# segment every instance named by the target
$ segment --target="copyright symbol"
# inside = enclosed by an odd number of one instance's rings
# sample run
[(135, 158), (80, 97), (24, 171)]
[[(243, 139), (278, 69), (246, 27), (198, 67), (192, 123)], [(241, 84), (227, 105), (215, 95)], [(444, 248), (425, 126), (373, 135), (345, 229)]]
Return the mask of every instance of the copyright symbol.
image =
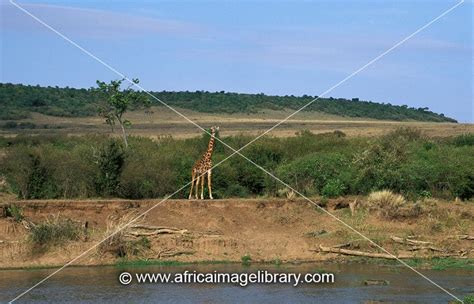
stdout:
[(119, 282), (123, 285), (127, 285), (131, 283), (132, 279), (132, 275), (130, 273), (126, 272), (122, 272), (119, 276)]

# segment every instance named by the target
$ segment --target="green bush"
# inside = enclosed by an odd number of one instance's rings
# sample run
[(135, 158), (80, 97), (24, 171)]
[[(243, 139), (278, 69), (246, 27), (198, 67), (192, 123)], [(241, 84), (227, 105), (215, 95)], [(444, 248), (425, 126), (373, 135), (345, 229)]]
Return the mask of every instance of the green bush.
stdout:
[[(140, 140), (136, 139), (132, 139), (123, 167), (120, 178), (120, 187), (119, 194), (124, 197), (136, 199), (143, 198), (162, 197), (175, 191), (178, 185), (186, 183), (184, 180), (178, 180), (178, 174), (180, 166), (181, 157), (174, 152), (167, 151), (167, 147), (153, 141), (145, 139)], [(189, 168), (193, 165), (188, 161)], [(186, 170), (190, 173), (190, 169)]]
[(346, 189), (346, 187), (343, 183), (343, 182), (336, 178), (337, 179), (330, 179), (325, 185), (322, 189), (321, 192), (322, 195), (330, 198), (337, 197), (342, 195)]
[(474, 295), (469, 295), (465, 296), (463, 300), (464, 304), (474, 304)]
[(298, 191), (308, 195), (319, 194), (323, 195), (323, 188), (325, 188), (325, 193), (336, 196), (343, 194), (345, 190), (350, 188), (349, 183), (354, 173), (351, 167), (350, 159), (343, 155), (338, 153), (326, 154), (315, 153), (299, 158), (285, 165), (279, 167), (277, 174), (286, 182), (295, 187)]
[(9, 150), (4, 160), (5, 164), (3, 169), (6, 177), (13, 190), (18, 194), (18, 196), (24, 199), (55, 198), (56, 196), (55, 189), (56, 187), (50, 178), (53, 168), (44, 165), (41, 160), (41, 148), (37, 148), (20, 145)]
[(244, 266), (249, 266), (251, 263), (252, 259), (250, 255), (247, 254), (241, 257), (241, 261)]
[(376, 190), (391, 189), (397, 192), (405, 193), (412, 189), (406, 189), (406, 180), (410, 176), (404, 174), (401, 169), (406, 164), (410, 163), (411, 154), (414, 148), (424, 141), (421, 135), (418, 131), (405, 128), (400, 128), (369, 143), (368, 147), (363, 151), (355, 155), (353, 163), (357, 171), (357, 176), (355, 180), (355, 186), (358, 192), (365, 193)]
[(4, 216), (7, 217), (11, 217), (16, 222), (20, 222), (24, 219), (24, 215), (23, 214), (22, 209), (15, 204), (11, 204), (4, 207)]
[(97, 178), (97, 184), (98, 192), (104, 196), (112, 196), (119, 193), (119, 188), (121, 175), (125, 159), (125, 153), (121, 144), (115, 140), (111, 140), (102, 147), (97, 156), (97, 162), (99, 169), (99, 174)]
[(29, 237), (31, 242), (35, 245), (41, 247), (47, 247), (51, 245), (59, 245), (67, 241), (78, 240), (81, 236), (83, 232), (80, 227), (80, 226), (68, 219), (54, 218), (35, 226), (31, 228)]

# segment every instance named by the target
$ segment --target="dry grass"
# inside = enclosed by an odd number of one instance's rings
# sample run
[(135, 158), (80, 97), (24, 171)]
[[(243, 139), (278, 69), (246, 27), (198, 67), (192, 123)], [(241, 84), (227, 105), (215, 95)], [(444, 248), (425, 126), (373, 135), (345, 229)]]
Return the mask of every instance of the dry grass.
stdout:
[[(301, 112), (271, 132), (271, 135), (282, 137), (294, 136), (295, 132), (303, 129), (307, 129), (316, 134), (339, 130), (350, 136), (377, 136), (385, 134), (402, 126), (415, 127), (419, 129), (429, 136), (451, 136), (474, 132), (474, 125), (468, 124), (417, 122), (405, 122), (385, 121), (344, 117), (316, 112)], [(197, 112), (184, 109), (177, 109), (200, 126), (221, 125), (221, 136), (227, 136), (242, 133), (255, 135), (267, 130), (291, 114), (292, 110), (275, 111), (267, 110), (263, 112), (250, 114), (239, 113), (235, 114), (224, 114), (218, 113), (214, 114)], [(134, 124), (129, 132), (133, 135), (145, 136), (154, 138), (169, 135), (178, 138), (187, 138), (201, 135), (200, 130), (171, 111), (160, 107), (155, 107), (152, 115), (143, 113), (143, 111), (127, 113), (127, 118)], [(29, 134), (61, 134), (80, 135), (90, 133), (110, 133), (110, 128), (98, 117), (91, 117), (73, 118), (55, 117), (34, 113), (31, 118), (20, 121), (35, 123), (38, 127), (34, 129), (14, 130), (0, 130), (0, 135)], [(48, 125), (47, 129), (41, 126)]]
[(402, 206), (406, 204), (406, 201), (404, 197), (399, 194), (396, 194), (388, 190), (383, 190), (381, 191), (371, 192), (367, 199), (369, 206), (374, 207), (398, 207)]
[(394, 193), (388, 190), (379, 191), (373, 192), (368, 196), (366, 205), (368, 209), (377, 211), (380, 215), (386, 218), (392, 219), (403, 218), (409, 218), (416, 217), (423, 213), (422, 205), (418, 202), (414, 203), (407, 202), (405, 198), (402, 195)]
[(130, 212), (124, 216), (117, 218), (113, 216), (108, 216), (106, 223), (106, 231), (104, 235), (107, 239), (99, 245), (98, 249), (99, 253), (110, 253), (117, 257), (126, 257), (138, 255), (150, 247), (149, 241), (145, 236), (140, 239), (131, 239), (127, 234), (128, 229), (123, 227), (129, 223), (137, 216), (137, 212)]

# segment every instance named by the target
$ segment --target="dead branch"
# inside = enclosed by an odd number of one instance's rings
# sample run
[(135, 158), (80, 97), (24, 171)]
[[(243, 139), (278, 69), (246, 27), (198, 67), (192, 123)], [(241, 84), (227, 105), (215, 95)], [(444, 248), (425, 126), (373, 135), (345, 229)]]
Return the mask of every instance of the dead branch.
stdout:
[(389, 237), (394, 241), (401, 244), (410, 245), (431, 245), (434, 243), (426, 241), (421, 241), (409, 239), (404, 239), (399, 237), (393, 236)]
[(144, 229), (151, 230), (159, 230), (163, 229), (176, 230), (181, 230), (181, 229), (173, 227), (159, 226), (153, 226), (141, 224), (136, 224), (129, 227), (132, 228)]
[(172, 257), (180, 255), (191, 255), (195, 253), (195, 251), (182, 251), (169, 249), (165, 249), (160, 251), (159, 251), (156, 258), (161, 258)]
[(358, 251), (338, 248), (325, 247), (321, 245), (319, 247), (319, 252), (335, 253), (354, 256), (359, 256), (375, 258), (394, 259), (422, 258), (442, 257), (453, 256), (457, 256), (457, 254), (444, 254), (436, 255), (422, 256), (410, 254), (400, 254), (397, 256), (388, 254), (380, 253), (374, 253)]
[(157, 229), (157, 230), (150, 232), (144, 232), (128, 231), (127, 234), (128, 235), (139, 237), (140, 236), (149, 236), (161, 234), (184, 234), (188, 232), (188, 230), (184, 229), (180, 230), (164, 229)]
[(25, 229), (30, 230), (30, 229), (35, 227), (36, 225), (32, 222), (26, 219), (23, 219), (21, 222), (21, 223)]
[(450, 236), (449, 238), (451, 239), (455, 238), (453, 239), (464, 240), (474, 240), (474, 236), (468, 235), (458, 235), (454, 236)]
[(432, 246), (414, 246), (410, 248), (407, 250), (413, 251), (424, 250), (424, 249), (438, 252), (442, 252), (445, 250)]
[(344, 243), (335, 245), (330, 248), (337, 248), (350, 247), (352, 244), (352, 242), (347, 242), (349, 243)]

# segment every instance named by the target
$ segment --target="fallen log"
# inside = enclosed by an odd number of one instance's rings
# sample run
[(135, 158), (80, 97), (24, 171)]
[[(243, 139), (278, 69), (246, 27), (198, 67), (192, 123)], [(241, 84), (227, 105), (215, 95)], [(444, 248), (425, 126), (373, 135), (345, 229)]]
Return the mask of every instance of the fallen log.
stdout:
[(139, 237), (140, 236), (149, 236), (161, 234), (184, 234), (188, 232), (188, 230), (184, 229), (180, 230), (164, 229), (160, 229), (150, 232), (144, 232), (128, 231), (127, 234), (128, 235)]
[(457, 235), (455, 236), (448, 237), (451, 239), (455, 238), (453, 239), (464, 240), (474, 240), (474, 236), (468, 235)]
[(319, 247), (319, 252), (334, 253), (355, 256), (360, 256), (373, 258), (396, 259), (422, 258), (443, 257), (454, 256), (458, 256), (458, 254), (448, 254), (430, 255), (424, 256), (409, 254), (402, 254), (396, 255), (398, 256), (382, 253), (375, 253), (358, 251), (338, 248), (325, 247), (321, 245)]
[(352, 244), (352, 242), (347, 242), (349, 243), (344, 243), (335, 245), (330, 248), (339, 248), (350, 247)]
[(196, 252), (191, 250), (185, 251), (174, 250), (168, 249), (166, 249), (159, 252), (156, 258), (174, 257), (174, 256), (183, 255), (191, 255), (196, 253)]
[(404, 239), (399, 237), (393, 236), (389, 237), (394, 241), (401, 244), (410, 245), (431, 245), (434, 243), (426, 241), (421, 241), (410, 239)]
[(432, 246), (414, 246), (410, 248), (407, 249), (411, 251), (425, 250), (429, 250), (438, 252), (442, 252), (445, 250)]
[(129, 227), (132, 228), (136, 228), (140, 229), (155, 230), (167, 229), (174, 230), (183, 230), (178, 228), (173, 227), (159, 226), (155, 226), (140, 224), (136, 224)]

